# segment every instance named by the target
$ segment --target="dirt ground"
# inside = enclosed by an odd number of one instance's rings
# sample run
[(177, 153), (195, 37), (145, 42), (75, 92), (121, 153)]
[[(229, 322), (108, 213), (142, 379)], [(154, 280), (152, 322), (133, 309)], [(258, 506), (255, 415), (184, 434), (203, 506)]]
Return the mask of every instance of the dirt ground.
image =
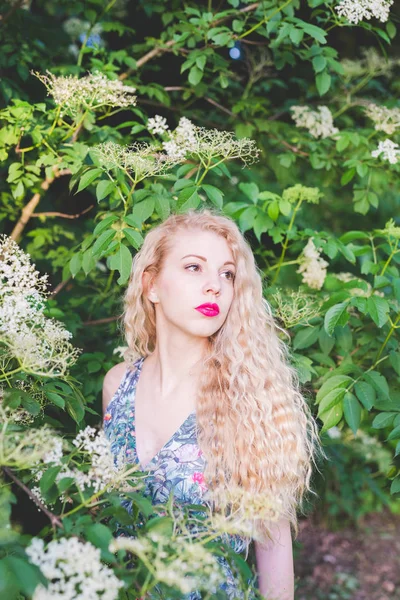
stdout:
[(346, 529), (334, 532), (309, 520), (301, 521), (297, 541), (299, 542), (295, 560), (295, 573), (298, 586), (296, 593), (296, 600), (400, 600), (400, 516), (385, 512), (365, 517), (357, 529)]

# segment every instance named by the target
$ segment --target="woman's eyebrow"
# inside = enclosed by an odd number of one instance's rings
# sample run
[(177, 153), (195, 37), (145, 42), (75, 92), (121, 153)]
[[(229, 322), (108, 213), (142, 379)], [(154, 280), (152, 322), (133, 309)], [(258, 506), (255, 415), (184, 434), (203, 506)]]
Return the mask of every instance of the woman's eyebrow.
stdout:
[[(183, 259), (191, 256), (196, 257), (206, 262), (207, 262), (207, 259), (204, 257), (198, 255), (190, 254), (188, 255), (186, 255), (180, 259), (183, 260)], [(230, 264), (234, 266), (235, 266), (235, 263), (231, 261), (227, 261), (223, 264), (225, 265)]]

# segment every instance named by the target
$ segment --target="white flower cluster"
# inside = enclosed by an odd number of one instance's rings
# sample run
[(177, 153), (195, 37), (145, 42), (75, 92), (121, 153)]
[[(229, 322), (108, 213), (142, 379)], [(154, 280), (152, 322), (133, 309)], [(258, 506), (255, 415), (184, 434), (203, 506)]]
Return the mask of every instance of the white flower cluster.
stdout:
[(161, 135), (169, 129), (166, 119), (166, 118), (156, 114), (154, 118), (149, 118), (147, 124), (148, 131), (154, 135), (158, 134)]
[(391, 164), (397, 164), (400, 158), (400, 153), (399, 144), (396, 143), (388, 139), (379, 142), (377, 149), (371, 152), (371, 157), (378, 158), (381, 154), (383, 160), (387, 160)]
[(338, 128), (334, 127), (332, 114), (327, 106), (318, 106), (317, 110), (313, 110), (306, 106), (292, 106), (291, 109), (293, 113), (292, 117), (294, 120), (297, 127), (305, 127), (314, 138), (327, 138), (339, 132)]
[(74, 348), (68, 340), (73, 336), (60, 322), (44, 317), (46, 276), (41, 278), (31, 263), (29, 255), (24, 253), (12, 239), (2, 234), (0, 238), (0, 334), (7, 356), (18, 361), (23, 370), (43, 376), (61, 376), (65, 375), (69, 367), (75, 362), (80, 350)]
[(13, 426), (12, 412), (4, 409), (0, 403), (0, 465), (18, 469), (25, 469), (32, 468), (36, 474), (43, 465), (51, 465), (55, 466), (59, 464), (62, 456), (62, 439), (56, 436), (53, 430), (46, 427), (36, 428), (30, 428), (23, 430), (16, 430)]
[(310, 287), (314, 289), (321, 289), (323, 285), (327, 273), (326, 269), (329, 263), (320, 257), (320, 252), (313, 243), (313, 238), (309, 238), (308, 242), (303, 251), (300, 261), (300, 266), (296, 273), (302, 273), (302, 280)]
[(33, 538), (30, 545), (26, 549), (30, 562), (40, 568), (49, 583), (47, 588), (40, 584), (35, 589), (32, 600), (114, 600), (118, 598), (119, 589), (123, 587), (123, 582), (116, 577), (113, 570), (102, 563), (100, 556), (100, 550), (88, 542), (83, 542), (74, 537), (50, 541), (46, 548), (43, 539)]
[(250, 164), (256, 161), (259, 155), (259, 151), (254, 141), (247, 138), (235, 139), (234, 135), (230, 132), (196, 126), (189, 119), (185, 117), (180, 118), (178, 125), (174, 131), (170, 132), (166, 120), (158, 115), (153, 119), (149, 119), (148, 124), (148, 128), (151, 133), (165, 134), (168, 133), (169, 138), (167, 141), (163, 141), (162, 145), (165, 151), (170, 158), (177, 161), (182, 161), (189, 156), (198, 156), (201, 160), (205, 162), (214, 158), (223, 157), (227, 159), (240, 159), (246, 164)]
[(400, 108), (394, 108), (390, 109), (384, 106), (381, 106), (371, 103), (365, 109), (367, 115), (375, 124), (375, 130), (382, 131), (389, 135), (393, 134), (400, 126)]
[(122, 549), (132, 553), (151, 564), (160, 583), (179, 589), (184, 595), (196, 590), (202, 590), (216, 593), (216, 587), (223, 582), (223, 576), (220, 568), (214, 556), (204, 548), (203, 544), (191, 542), (180, 536), (172, 539), (155, 532), (150, 532), (147, 536), (138, 538), (120, 537), (112, 542), (108, 548), (112, 553)]
[[(348, 289), (350, 295), (364, 297), (368, 298), (372, 295), (377, 295), (383, 297), (385, 296), (384, 292), (378, 290), (374, 290), (371, 284), (365, 280), (361, 280), (366, 284), (367, 290), (366, 290), (361, 287), (356, 287), (356, 285), (353, 287)], [(355, 276), (352, 272), (340, 272), (333, 274), (337, 279), (346, 283), (355, 280), (359, 280), (360, 278)]]
[(151, 145), (144, 143), (137, 143), (127, 146), (122, 146), (111, 141), (95, 145), (92, 150), (97, 154), (100, 165), (108, 169), (121, 169), (132, 173), (136, 182), (142, 181), (143, 179), (163, 173), (179, 162), (165, 154), (160, 153)]
[(88, 471), (84, 472), (77, 468), (72, 469), (64, 467), (57, 476), (57, 482), (63, 478), (72, 477), (80, 489), (92, 488), (95, 493), (105, 489), (109, 490), (117, 488), (122, 488), (124, 481), (125, 464), (122, 450), (115, 460), (111, 449), (109, 440), (107, 439), (103, 430), (98, 432), (92, 427), (88, 426), (84, 430), (80, 431), (72, 443), (80, 450), (84, 452), (88, 455), (90, 462), (90, 467)]
[(339, 16), (343, 17), (351, 23), (356, 24), (363, 20), (369, 20), (374, 17), (382, 22), (386, 22), (389, 18), (390, 8), (394, 1), (395, 0), (342, 0), (335, 8)]
[(95, 110), (109, 106), (114, 106), (124, 108), (136, 105), (136, 97), (134, 94), (137, 89), (130, 86), (126, 86), (119, 80), (110, 80), (103, 74), (99, 72), (90, 73), (86, 76), (80, 79), (75, 76), (56, 76), (47, 70), (48, 75), (44, 75), (34, 71), (32, 72), (46, 87), (49, 95), (53, 96), (55, 103), (62, 107), (62, 114), (66, 114), (72, 117), (76, 117), (80, 112), (88, 109)]

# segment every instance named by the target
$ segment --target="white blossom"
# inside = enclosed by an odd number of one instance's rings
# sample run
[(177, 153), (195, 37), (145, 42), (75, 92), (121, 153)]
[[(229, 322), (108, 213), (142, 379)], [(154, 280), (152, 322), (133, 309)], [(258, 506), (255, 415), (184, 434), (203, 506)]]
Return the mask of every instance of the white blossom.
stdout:
[(341, 430), (336, 426), (334, 426), (327, 430), (327, 432), (328, 436), (332, 439), (337, 439), (341, 438)]
[(47, 70), (48, 75), (44, 75), (37, 72), (32, 72), (46, 87), (49, 95), (53, 96), (55, 103), (62, 108), (61, 114), (67, 114), (72, 117), (76, 117), (81, 111), (89, 109), (94, 110), (108, 106), (115, 106), (124, 108), (136, 105), (135, 88), (125, 85), (118, 79), (112, 80), (107, 78), (107, 76), (97, 71), (79, 79), (77, 76), (56, 76)]
[(84, 35), (86, 36), (90, 29), (90, 35), (98, 37), (102, 33), (103, 29), (101, 23), (97, 23), (93, 26), (87, 21), (80, 19), (76, 17), (72, 17), (63, 22), (63, 27), (64, 31), (74, 39), (80, 38), (80, 36)]
[(149, 118), (147, 122), (147, 127), (149, 132), (153, 134), (159, 134), (161, 135), (169, 129), (166, 118), (156, 114), (154, 118)]
[(162, 146), (168, 156), (178, 161), (182, 161), (186, 157), (193, 156), (198, 157), (204, 162), (212, 161), (213, 158), (223, 157), (226, 159), (234, 159), (238, 158), (248, 165), (256, 161), (259, 155), (259, 151), (254, 141), (247, 138), (235, 139), (234, 134), (230, 132), (196, 126), (187, 117), (181, 117), (175, 130), (169, 134), (169, 139), (163, 142)]
[(309, 130), (309, 133), (316, 138), (327, 138), (339, 132), (338, 128), (334, 127), (332, 114), (327, 106), (318, 106), (317, 110), (313, 110), (306, 106), (292, 106), (291, 109), (293, 113), (293, 118), (297, 127), (303, 127)]
[(45, 547), (44, 540), (37, 538), (33, 538), (30, 545), (25, 549), (31, 563), (38, 566), (49, 582), (47, 588), (40, 584), (35, 589), (32, 600), (114, 600), (118, 598), (119, 589), (123, 587), (123, 582), (116, 577), (112, 569), (102, 563), (100, 556), (100, 550), (88, 542), (83, 542), (74, 537), (68, 539), (62, 538), (52, 541)]
[(44, 313), (46, 306), (45, 297), (47, 293), (46, 288), (47, 276), (40, 277), (38, 273), (30, 263), (30, 256), (24, 253), (12, 239), (2, 234), (0, 241), (0, 334), (5, 350), (3, 351), (8, 358), (17, 360), (24, 371), (46, 376), (61, 376), (65, 375), (70, 366), (75, 362), (80, 350), (74, 348), (69, 341), (73, 335), (59, 321), (45, 317)]
[(375, 129), (379, 131), (383, 131), (389, 135), (393, 134), (400, 126), (400, 108), (394, 108), (390, 109), (384, 106), (381, 106), (371, 103), (365, 109), (367, 115), (375, 124)]
[(313, 242), (313, 238), (309, 238), (307, 245), (306, 245), (300, 258), (300, 266), (296, 272), (298, 273), (302, 273), (302, 280), (310, 287), (314, 289), (321, 289), (323, 285), (327, 272), (326, 269), (329, 263), (320, 257), (320, 253)]
[(342, 0), (335, 8), (339, 16), (343, 17), (351, 23), (356, 24), (363, 20), (369, 20), (374, 17), (382, 22), (386, 22), (389, 18), (390, 8), (394, 1), (395, 0)]
[(399, 144), (396, 143), (388, 139), (379, 142), (377, 149), (371, 152), (371, 157), (378, 158), (381, 154), (383, 160), (387, 160), (391, 164), (395, 164), (399, 161), (400, 153)]
[(111, 450), (110, 443), (103, 430), (97, 432), (94, 428), (87, 426), (85, 429), (80, 431), (72, 443), (82, 452), (87, 453), (90, 463), (89, 471), (85, 472), (76, 468), (71, 469), (67, 467), (63, 468), (57, 476), (57, 481), (67, 477), (73, 478), (80, 489), (93, 488), (94, 492), (98, 492), (105, 489), (109, 490), (117, 488), (122, 488), (124, 484), (124, 480), (125, 462), (122, 450), (116, 458)]
[(150, 532), (147, 536), (138, 538), (120, 537), (112, 542), (109, 547), (110, 551), (126, 550), (151, 563), (156, 574), (158, 581), (175, 588), (186, 594), (196, 590), (216, 591), (216, 587), (223, 582), (223, 575), (216, 559), (201, 543), (197, 543), (179, 536), (174, 539), (155, 532)]

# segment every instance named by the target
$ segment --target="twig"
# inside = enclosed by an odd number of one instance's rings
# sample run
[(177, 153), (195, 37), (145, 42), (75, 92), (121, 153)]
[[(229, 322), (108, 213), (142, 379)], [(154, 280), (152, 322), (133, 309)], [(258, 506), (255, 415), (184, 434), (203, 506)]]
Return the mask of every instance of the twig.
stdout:
[(54, 530), (57, 527), (63, 528), (63, 525), (60, 519), (45, 507), (43, 504), (32, 492), (23, 482), (19, 480), (12, 470), (7, 467), (2, 467), (5, 474), (27, 494), (36, 505), (49, 519)]
[(204, 97), (205, 100), (214, 106), (218, 108), (224, 112), (232, 117), (236, 118), (238, 116), (236, 115), (228, 109), (211, 98), (207, 97)]
[(90, 210), (94, 207), (94, 205), (90, 205), (90, 206), (80, 213), (76, 214), (65, 214), (60, 212), (50, 211), (51, 212), (33, 213), (32, 212), (31, 217), (61, 217), (69, 219), (74, 219), (78, 218), (89, 211)]
[[(30, 219), (41, 198), (41, 192), (36, 192), (28, 203), (23, 209), (22, 213), (10, 236), (14, 241), (18, 242), (23, 231)], [(70, 169), (65, 169), (58, 171), (56, 166), (54, 166), (53, 171), (54, 175), (52, 177), (48, 177), (42, 182), (40, 187), (43, 191), (47, 191), (50, 186), (56, 178), (64, 175), (71, 174)]]
[(65, 280), (59, 283), (50, 294), (51, 299), (52, 298), (56, 296), (67, 284), (72, 278), (73, 277), (70, 277)]
[(83, 322), (82, 325), (97, 325), (109, 323), (116, 321), (121, 318), (119, 317), (121, 316), (112, 316), (114, 317), (110, 317), (96, 320), (91, 320)]
[[(155, 57), (162, 53), (170, 50), (170, 48), (176, 44), (176, 40), (168, 40), (163, 46), (159, 46), (154, 48), (137, 61), (135, 68), (130, 68), (125, 72), (119, 75), (119, 80), (124, 80), (135, 70), (141, 67)], [(260, 2), (257, 2), (240, 9), (237, 13), (223, 17), (217, 20), (209, 25), (214, 27), (218, 25), (228, 19), (233, 18), (238, 14), (242, 14), (256, 10), (260, 4)]]

